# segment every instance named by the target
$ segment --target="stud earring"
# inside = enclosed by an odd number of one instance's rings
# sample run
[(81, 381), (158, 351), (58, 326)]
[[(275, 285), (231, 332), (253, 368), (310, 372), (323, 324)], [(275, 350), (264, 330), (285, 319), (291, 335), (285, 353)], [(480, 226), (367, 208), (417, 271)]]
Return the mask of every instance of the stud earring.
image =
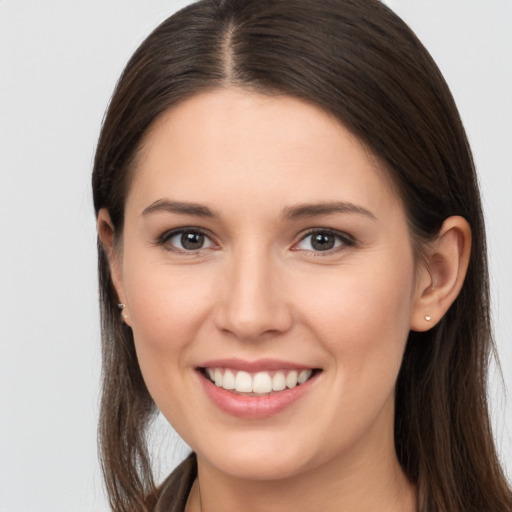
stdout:
[(121, 303), (120, 302), (117, 306), (120, 312), (123, 319), (123, 321), (127, 320), (127, 315), (123, 313), (123, 311), (125, 308), (125, 304)]
[(424, 317), (426, 321), (431, 322), (432, 320), (431, 316), (429, 315), (425, 315), (425, 317)]

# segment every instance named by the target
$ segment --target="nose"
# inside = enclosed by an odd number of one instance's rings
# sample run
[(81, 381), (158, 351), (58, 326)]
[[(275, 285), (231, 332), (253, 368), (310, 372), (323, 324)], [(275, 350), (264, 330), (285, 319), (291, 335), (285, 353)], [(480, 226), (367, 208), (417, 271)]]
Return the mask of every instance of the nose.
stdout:
[(221, 287), (221, 296), (217, 304), (215, 319), (218, 328), (226, 333), (230, 333), (240, 339), (250, 341), (262, 338), (266, 335), (275, 335), (286, 332), (291, 328), (293, 318), (284, 283), (282, 271), (269, 254), (255, 249), (233, 257), (228, 266), (228, 271)]

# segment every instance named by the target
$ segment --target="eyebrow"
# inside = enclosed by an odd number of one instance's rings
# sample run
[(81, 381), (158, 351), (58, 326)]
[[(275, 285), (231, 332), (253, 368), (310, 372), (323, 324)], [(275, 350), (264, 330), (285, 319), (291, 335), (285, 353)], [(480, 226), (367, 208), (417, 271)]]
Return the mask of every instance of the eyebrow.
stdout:
[(212, 218), (216, 217), (216, 215), (212, 210), (205, 206), (200, 204), (186, 202), (172, 201), (161, 199), (154, 202), (143, 210), (142, 215), (145, 216), (155, 212), (164, 212), (201, 217)]
[[(286, 207), (283, 211), (282, 218), (289, 220), (294, 220), (338, 213), (348, 213), (364, 215), (376, 221), (375, 215), (369, 210), (361, 206), (348, 202), (326, 202), (328, 203), (300, 204)], [(154, 202), (143, 210), (142, 215), (145, 216), (155, 212), (164, 212), (208, 218), (214, 218), (218, 217), (211, 209), (201, 204), (161, 199)]]
[(376, 216), (369, 210), (361, 206), (348, 202), (328, 202), (326, 203), (302, 204), (286, 207), (283, 212), (283, 216), (285, 219), (294, 220), (338, 213), (349, 213), (360, 214), (368, 217), (373, 220), (377, 220)]

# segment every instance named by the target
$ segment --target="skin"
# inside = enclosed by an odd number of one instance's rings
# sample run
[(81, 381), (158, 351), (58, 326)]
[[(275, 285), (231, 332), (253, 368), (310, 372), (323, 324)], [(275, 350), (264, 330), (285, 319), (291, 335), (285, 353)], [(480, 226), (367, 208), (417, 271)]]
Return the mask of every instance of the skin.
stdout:
[[(460, 290), (469, 255), (470, 231), (464, 220), (454, 216), (446, 221), (438, 240), (425, 249), (429, 269), (414, 255), (403, 205), (378, 163), (341, 124), (322, 111), (298, 99), (282, 96), (266, 96), (228, 88), (200, 94), (167, 111), (149, 130), (126, 202), (124, 229), (119, 247), (114, 246), (113, 228), (104, 209), (97, 220), (100, 237), (110, 257), (114, 282), (128, 323), (133, 330), (139, 364), (152, 397), (166, 418), (198, 455), (199, 475), (187, 503), (187, 511), (307, 511), (314, 507), (324, 511), (415, 511), (416, 490), (401, 471), (395, 454), (393, 438), (394, 389), (409, 330), (428, 330), (444, 313)], [(260, 419), (240, 418), (220, 410), (205, 393), (196, 367), (206, 360), (234, 357), (249, 361), (270, 357), (322, 370), (303, 397), (279, 413)], [(188, 251), (180, 247), (180, 236), (161, 236), (182, 227), (207, 233), (203, 249)], [(333, 211), (293, 217), (283, 215), (296, 205), (352, 204), (351, 211)], [(202, 205), (215, 214), (211, 217), (150, 207), (160, 201), (177, 201)], [(310, 229), (336, 231), (336, 247), (325, 251), (315, 250), (308, 235)]]

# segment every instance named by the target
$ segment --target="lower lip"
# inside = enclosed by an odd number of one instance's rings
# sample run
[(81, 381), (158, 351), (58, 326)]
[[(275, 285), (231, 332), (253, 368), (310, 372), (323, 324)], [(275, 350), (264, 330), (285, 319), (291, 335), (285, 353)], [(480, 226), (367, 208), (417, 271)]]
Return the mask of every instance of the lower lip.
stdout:
[(217, 386), (208, 379), (200, 372), (198, 372), (202, 384), (206, 393), (215, 405), (223, 411), (231, 415), (243, 418), (253, 419), (257, 419), (269, 417), (279, 413), (303, 397), (311, 388), (318, 376), (318, 374), (313, 375), (308, 381), (293, 388), (277, 392), (270, 395), (257, 396), (253, 395), (240, 395), (223, 389)]

